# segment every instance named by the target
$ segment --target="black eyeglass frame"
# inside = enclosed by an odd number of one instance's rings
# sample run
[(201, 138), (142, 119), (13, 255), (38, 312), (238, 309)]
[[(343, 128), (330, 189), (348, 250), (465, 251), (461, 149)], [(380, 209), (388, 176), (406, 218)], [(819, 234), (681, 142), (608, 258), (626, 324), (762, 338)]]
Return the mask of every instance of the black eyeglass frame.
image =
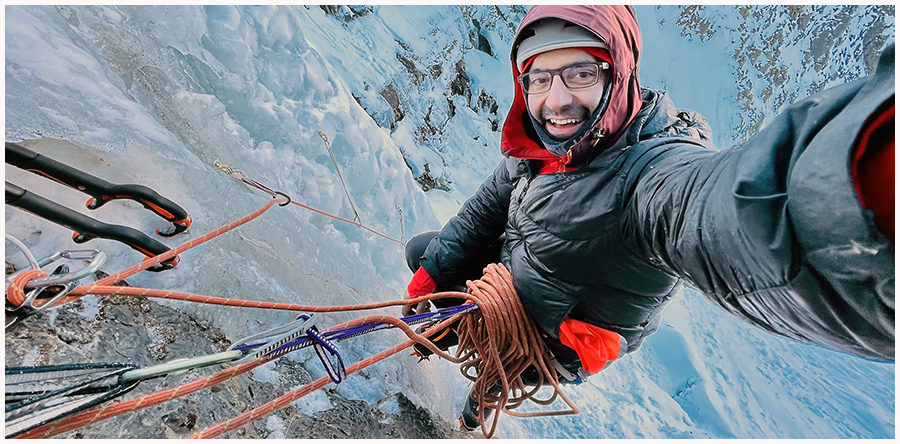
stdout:
[[(599, 83), (600, 77), (600, 73), (611, 68), (610, 63), (603, 61), (598, 62), (582, 62), (576, 63), (556, 69), (550, 70), (537, 70), (533, 72), (527, 72), (519, 75), (517, 79), (526, 94), (542, 94), (548, 92), (552, 87), (553, 79), (558, 76), (569, 91), (589, 88)], [(598, 68), (596, 81), (589, 85), (577, 86), (573, 87), (569, 85), (562, 74), (564, 70), (585, 65), (594, 65)], [(529, 91), (525, 81), (526, 77), (539, 73), (546, 73), (550, 74), (550, 82), (546, 91), (536, 93)]]

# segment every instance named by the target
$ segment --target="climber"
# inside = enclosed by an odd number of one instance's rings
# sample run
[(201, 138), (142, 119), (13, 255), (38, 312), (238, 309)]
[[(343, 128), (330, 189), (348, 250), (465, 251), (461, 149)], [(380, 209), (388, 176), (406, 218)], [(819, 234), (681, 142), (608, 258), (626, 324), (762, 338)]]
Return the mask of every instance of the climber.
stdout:
[[(894, 361), (894, 249), (893, 244), (894, 46), (885, 50), (874, 75), (824, 91), (794, 104), (747, 142), (718, 152), (711, 142), (711, 130), (704, 116), (676, 108), (665, 92), (639, 87), (641, 36), (633, 8), (618, 5), (534, 6), (521, 23), (511, 51), (515, 89), (514, 101), (502, 129), (501, 148), (504, 159), (441, 231), (421, 234), (408, 242), (407, 261), (414, 274), (407, 290), (409, 298), (447, 290), (465, 291), (465, 279), (478, 279), (485, 264), (500, 261), (510, 270), (518, 297), (539, 328), (563, 382), (577, 383), (640, 345), (659, 325), (662, 311), (686, 282), (725, 310), (772, 333), (875, 360)], [(470, 394), (460, 422), (472, 430), (483, 420)], [(452, 327), (435, 342), (445, 349), (457, 343)], [(428, 302), (404, 307), (404, 314), (428, 311)], [(438, 306), (460, 302), (443, 299)]]

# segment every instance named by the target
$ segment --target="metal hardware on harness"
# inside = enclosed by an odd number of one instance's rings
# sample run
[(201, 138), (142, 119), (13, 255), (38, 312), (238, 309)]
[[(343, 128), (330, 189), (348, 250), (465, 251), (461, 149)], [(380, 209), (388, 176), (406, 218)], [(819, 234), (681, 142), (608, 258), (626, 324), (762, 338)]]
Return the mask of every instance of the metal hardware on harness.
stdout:
[(584, 382), (585, 379), (591, 375), (585, 371), (581, 367), (574, 373), (563, 366), (553, 354), (548, 351), (551, 356), (551, 362), (553, 367), (561, 379), (564, 380), (567, 385), (578, 385)]

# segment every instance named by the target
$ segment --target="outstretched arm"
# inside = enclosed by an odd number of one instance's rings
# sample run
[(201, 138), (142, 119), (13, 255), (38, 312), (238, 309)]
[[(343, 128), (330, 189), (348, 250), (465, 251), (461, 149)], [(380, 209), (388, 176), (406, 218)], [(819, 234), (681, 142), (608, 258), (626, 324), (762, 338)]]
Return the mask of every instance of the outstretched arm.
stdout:
[[(877, 138), (864, 137), (887, 114), (893, 115), (894, 93), (894, 46), (887, 49), (874, 76), (822, 92), (792, 106), (747, 143), (716, 153), (702, 152), (684, 142), (632, 148), (636, 166), (629, 173), (629, 195), (624, 227), (625, 236), (633, 236), (641, 255), (683, 277), (718, 305), (750, 322), (775, 333), (873, 359), (894, 360), (894, 246), (883, 226), (892, 226), (893, 208), (883, 209), (884, 199), (875, 198), (893, 186), (893, 168), (874, 168), (871, 159), (885, 155), (885, 148), (868, 150), (869, 142), (880, 141), (892, 151), (894, 131), (875, 130)], [(887, 212), (891, 222), (883, 222)]]

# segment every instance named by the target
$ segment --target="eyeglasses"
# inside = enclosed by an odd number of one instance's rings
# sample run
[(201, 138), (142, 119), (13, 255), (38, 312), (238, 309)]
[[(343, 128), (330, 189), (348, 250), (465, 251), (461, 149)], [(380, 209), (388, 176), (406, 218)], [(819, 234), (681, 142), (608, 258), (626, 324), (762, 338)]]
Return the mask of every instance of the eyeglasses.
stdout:
[(610, 64), (606, 62), (601, 62), (595, 63), (592, 62), (588, 63), (580, 63), (553, 70), (532, 71), (519, 76), (518, 80), (527, 94), (539, 94), (548, 92), (552, 85), (553, 78), (558, 75), (566, 87), (571, 90), (583, 89), (596, 85), (600, 77), (600, 71), (610, 69)]

